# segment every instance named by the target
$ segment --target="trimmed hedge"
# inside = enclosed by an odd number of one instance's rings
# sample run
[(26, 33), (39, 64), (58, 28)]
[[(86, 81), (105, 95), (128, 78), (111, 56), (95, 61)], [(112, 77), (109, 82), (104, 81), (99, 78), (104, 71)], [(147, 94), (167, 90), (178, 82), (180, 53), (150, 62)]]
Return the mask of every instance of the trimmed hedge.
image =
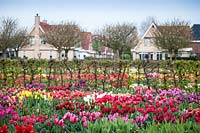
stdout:
[[(150, 87), (159, 88), (163, 88), (180, 87), (183, 89), (191, 88), (196, 91), (198, 91), (198, 86), (200, 83), (200, 61), (187, 61), (183, 60), (171, 61), (139, 61), (121, 60), (117, 61), (111, 60), (79, 60), (69, 61), (61, 60), (63, 61), (49, 60), (38, 60), (34, 59), (24, 60), (20, 60), (0, 59), (0, 88), (11, 87), (21, 87), (31, 83), (35, 81), (46, 84), (46, 86), (59, 85), (64, 86), (71, 82), (75, 82), (78, 80), (87, 80), (87, 83), (90, 87), (90, 89), (97, 88), (109, 88), (115, 84), (114, 87), (118, 88), (122, 88), (125, 82), (127, 88), (134, 84), (141, 84), (146, 85), (149, 89)], [(160, 75), (158, 79), (153, 79), (152, 77), (148, 77), (148, 73), (157, 73)], [(116, 78), (115, 82), (111, 81), (108, 81), (110, 77), (108, 76), (112, 76)], [(87, 77), (89, 74), (94, 76), (94, 78)], [(105, 77), (99, 81), (99, 76)], [(78, 79), (74, 79), (74, 75), (76, 75)], [(128, 74), (128, 78), (122, 78)], [(86, 78), (82, 79), (85, 75)], [(66, 79), (66, 75), (69, 77)]]

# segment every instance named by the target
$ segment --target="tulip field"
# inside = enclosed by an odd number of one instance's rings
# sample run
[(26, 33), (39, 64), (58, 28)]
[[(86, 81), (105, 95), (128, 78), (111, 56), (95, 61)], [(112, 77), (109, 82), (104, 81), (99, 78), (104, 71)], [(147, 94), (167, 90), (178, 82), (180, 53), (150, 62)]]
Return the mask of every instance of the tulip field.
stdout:
[[(61, 65), (63, 68), (51, 66), (41, 66), (46, 63), (41, 63), (36, 65), (32, 64), (29, 66), (26, 64), (17, 65), (8, 67), (13, 62), (5, 63), (5, 65), (0, 65), (0, 133), (65, 133), (135, 133), (145, 132), (153, 133), (178, 132), (183, 133), (187, 132), (196, 133), (200, 133), (200, 81), (199, 70), (196, 63), (194, 67), (187, 65), (177, 65), (172, 69), (169, 67), (160, 67), (159, 69), (153, 65), (145, 64), (135, 67), (128, 65), (124, 62), (120, 65), (113, 66), (108, 63), (104, 63), (105, 66), (99, 64), (95, 70), (96, 63), (88, 66), (67, 64)], [(144, 68), (148, 65), (148, 69)], [(190, 61), (188, 64), (192, 64)]]

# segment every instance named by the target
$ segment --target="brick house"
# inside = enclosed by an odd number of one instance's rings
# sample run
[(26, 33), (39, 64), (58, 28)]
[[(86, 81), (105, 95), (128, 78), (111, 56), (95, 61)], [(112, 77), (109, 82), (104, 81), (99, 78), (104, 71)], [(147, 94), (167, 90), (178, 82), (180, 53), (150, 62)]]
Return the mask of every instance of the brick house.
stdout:
[(198, 60), (199, 58), (200, 60), (200, 24), (194, 24), (191, 29), (192, 29), (192, 39), (190, 45), (192, 48)]

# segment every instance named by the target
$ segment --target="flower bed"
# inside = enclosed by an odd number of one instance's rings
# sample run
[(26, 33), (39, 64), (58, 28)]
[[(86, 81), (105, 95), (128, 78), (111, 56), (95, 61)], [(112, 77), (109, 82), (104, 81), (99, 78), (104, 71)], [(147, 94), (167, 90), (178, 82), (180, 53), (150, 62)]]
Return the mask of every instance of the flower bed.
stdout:
[(183, 130), (195, 132), (200, 130), (200, 93), (190, 93), (176, 88), (167, 90), (149, 89), (145, 87), (137, 87), (130, 89), (119, 90), (114, 92), (110, 91), (106, 92), (101, 91), (95, 92), (96, 91), (71, 90), (67, 87), (62, 88), (56, 87), (52, 87), (46, 90), (42, 90), (41, 88), (28, 87), (19, 89), (13, 88), (8, 88), (0, 90), (0, 132), (32, 132), (30, 133), (39, 132), (134, 132), (141, 131), (141, 132), (158, 130), (162, 132), (168, 131), (173, 132), (172, 130), (177, 132)]

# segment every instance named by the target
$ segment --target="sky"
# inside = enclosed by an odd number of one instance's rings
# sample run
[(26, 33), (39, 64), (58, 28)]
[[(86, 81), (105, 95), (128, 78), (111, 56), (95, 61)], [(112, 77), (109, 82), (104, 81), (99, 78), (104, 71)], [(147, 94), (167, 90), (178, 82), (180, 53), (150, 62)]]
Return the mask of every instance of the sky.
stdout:
[(105, 24), (111, 24), (127, 22), (135, 24), (139, 30), (140, 25), (147, 17), (152, 16), (156, 18), (160, 22), (164, 22), (171, 19), (175, 18), (179, 18), (188, 21), (192, 24), (200, 24), (200, 0), (0, 0), (0, 17), (11, 17), (17, 19), (20, 25), (29, 29), (34, 26), (34, 16), (38, 13), (41, 20), (47, 20), (48, 23), (53, 24), (59, 23), (62, 21), (73, 21), (80, 25), (84, 30), (93, 32), (97, 30), (102, 28)]

